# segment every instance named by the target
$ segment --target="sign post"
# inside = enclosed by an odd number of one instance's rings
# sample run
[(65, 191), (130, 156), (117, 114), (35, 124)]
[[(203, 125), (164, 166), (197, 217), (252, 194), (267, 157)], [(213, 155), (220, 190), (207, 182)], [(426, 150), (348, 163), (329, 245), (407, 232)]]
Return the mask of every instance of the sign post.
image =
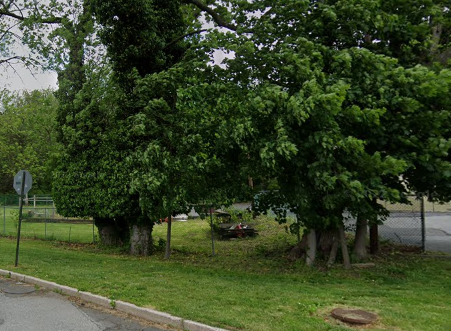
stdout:
[(19, 251), (20, 236), (21, 228), (22, 215), (23, 205), (23, 196), (28, 193), (32, 186), (32, 176), (27, 170), (21, 170), (15, 175), (14, 179), (13, 186), (16, 191), (19, 195), (19, 215), (18, 230), (17, 239), (16, 252), (15, 267), (18, 267)]

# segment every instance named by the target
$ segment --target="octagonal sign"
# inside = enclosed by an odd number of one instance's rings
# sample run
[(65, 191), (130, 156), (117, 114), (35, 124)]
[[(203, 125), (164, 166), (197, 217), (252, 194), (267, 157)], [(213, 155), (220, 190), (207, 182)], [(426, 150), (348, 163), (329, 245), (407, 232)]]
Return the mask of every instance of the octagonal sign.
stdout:
[[(26, 194), (28, 193), (32, 186), (32, 177), (30, 173), (26, 170), (20, 170), (15, 176), (13, 186), (17, 193), (17, 194), (21, 195)], [(24, 180), (25, 180), (23, 192), (21, 192), (23, 179)]]

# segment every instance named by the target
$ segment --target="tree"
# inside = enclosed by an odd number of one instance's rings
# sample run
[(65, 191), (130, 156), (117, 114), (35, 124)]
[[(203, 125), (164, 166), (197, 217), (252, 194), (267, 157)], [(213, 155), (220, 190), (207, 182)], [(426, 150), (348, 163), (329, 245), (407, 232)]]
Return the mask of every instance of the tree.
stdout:
[[(203, 121), (206, 115), (198, 117), (200, 108), (184, 105), (183, 100), (192, 84), (197, 84), (200, 80), (188, 78), (200, 70), (200, 66), (205, 67), (208, 59), (204, 54), (197, 58), (191, 53), (185, 54), (189, 45), (195, 47), (199, 30), (190, 32), (196, 26), (195, 13), (186, 8), (182, 8), (179, 2), (145, 1), (138, 0), (126, 5), (118, 1), (104, 1), (94, 2), (94, 11), (99, 22), (102, 26), (100, 36), (107, 48), (107, 53), (112, 63), (113, 77), (124, 96), (120, 103), (120, 115), (127, 129), (127, 141), (133, 142), (128, 148), (128, 160), (127, 169), (131, 169), (131, 192), (138, 195), (142, 213), (141, 218), (132, 223), (132, 238), (150, 238), (153, 223), (170, 215), (188, 211), (193, 204), (201, 203), (209, 205), (217, 205), (230, 199), (232, 192), (236, 192), (236, 185), (231, 185), (223, 179), (216, 181), (219, 173), (226, 175), (231, 171), (221, 162), (208, 143), (210, 138), (205, 138), (204, 124), (208, 124), (208, 130), (212, 131), (211, 120)], [(131, 240), (139, 245), (146, 246), (143, 241)], [(194, 100), (195, 107), (202, 105), (198, 100)], [(218, 189), (212, 194), (214, 188)]]
[(56, 128), (55, 117), (57, 106), (57, 102), (50, 90), (16, 93), (3, 93), (2, 98), (2, 105), (0, 113), (0, 153), (2, 157), (0, 172), (0, 193), (13, 193), (12, 179), (19, 169), (28, 169), (33, 176), (33, 192), (49, 193), (51, 189), (51, 177), (60, 148), (56, 140)]
[[(377, 200), (404, 201), (408, 190), (430, 189), (437, 190), (435, 175), (445, 187), (449, 182), (449, 163), (447, 159), (449, 116), (447, 102), (427, 97), (439, 91), (449, 96), (448, 71), (435, 71), (414, 65), (430, 61), (432, 40), (430, 16), (443, 18), (449, 14), (440, 2), (432, 2), (418, 7), (415, 1), (386, 5), (381, 2), (328, 1), (306, 2), (285, 1), (276, 7), (267, 2), (240, 3), (233, 19), (239, 23), (235, 34), (217, 32), (210, 37), (210, 42), (234, 53), (235, 57), (225, 61), (223, 69), (211, 70), (212, 80), (228, 86), (215, 92), (222, 102), (228, 102), (227, 119), (234, 131), (225, 123), (217, 129), (222, 140), (227, 139), (239, 147), (240, 169), (248, 169), (251, 176), (277, 178), (279, 190), (259, 197), (260, 206), (277, 208), (284, 220), (284, 208), (290, 208), (307, 229), (334, 233), (343, 221), (343, 213), (347, 212), (361, 220), (375, 220), (387, 213)], [(430, 128), (425, 131), (418, 125), (426, 120)], [(438, 172), (428, 173), (423, 170), (426, 164)], [(227, 99), (232, 95), (239, 95), (239, 99)], [(428, 93), (421, 95), (416, 93), (423, 89)], [(202, 86), (195, 93), (202, 93)], [(435, 160), (431, 164), (431, 152)]]

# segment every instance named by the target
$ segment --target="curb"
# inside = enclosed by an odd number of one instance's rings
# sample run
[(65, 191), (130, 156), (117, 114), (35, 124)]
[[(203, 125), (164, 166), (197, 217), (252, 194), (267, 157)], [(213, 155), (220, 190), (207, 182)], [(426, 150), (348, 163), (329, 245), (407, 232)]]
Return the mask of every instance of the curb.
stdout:
[(138, 317), (154, 323), (162, 324), (171, 326), (181, 330), (192, 331), (227, 331), (229, 330), (213, 327), (193, 321), (187, 320), (148, 308), (139, 307), (133, 304), (121, 301), (114, 301), (104, 297), (70, 287), (47, 281), (30, 276), (24, 275), (6, 270), (0, 269), (0, 276), (7, 277), (21, 282), (33, 284), (41, 287), (50, 290), (66, 295), (80, 298), (81, 300), (107, 308), (112, 309)]

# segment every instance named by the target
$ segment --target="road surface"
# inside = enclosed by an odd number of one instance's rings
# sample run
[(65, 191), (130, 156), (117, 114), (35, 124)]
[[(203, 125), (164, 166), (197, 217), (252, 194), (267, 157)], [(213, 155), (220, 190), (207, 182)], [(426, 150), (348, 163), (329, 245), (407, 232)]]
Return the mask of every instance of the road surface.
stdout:
[(160, 331), (165, 330), (151, 325), (147, 322), (135, 320), (125, 314), (119, 315), (117, 313), (113, 314), (105, 309), (98, 308), (90, 305), (79, 302), (53, 292), (37, 289), (32, 285), (22, 283), (9, 279), (0, 277), (0, 331), (121, 331)]

